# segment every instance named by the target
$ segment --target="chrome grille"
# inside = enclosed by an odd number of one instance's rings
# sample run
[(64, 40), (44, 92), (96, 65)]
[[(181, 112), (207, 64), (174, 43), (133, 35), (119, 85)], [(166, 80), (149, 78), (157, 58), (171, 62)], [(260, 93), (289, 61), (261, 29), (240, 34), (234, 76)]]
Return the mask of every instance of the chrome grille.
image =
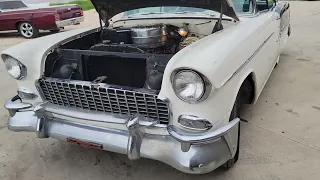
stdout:
[(89, 82), (79, 81), (64, 81), (52, 78), (48, 79), (41, 79), (38, 81), (40, 89), (45, 99), (51, 103), (64, 106), (80, 108), (89, 110), (106, 112), (111, 113), (125, 114), (128, 115), (139, 114), (151, 118), (159, 120), (163, 124), (167, 124), (170, 116), (168, 105), (165, 101), (157, 98), (157, 95), (153, 94), (139, 92), (132, 90), (126, 90), (101, 84), (97, 85), (93, 85)]

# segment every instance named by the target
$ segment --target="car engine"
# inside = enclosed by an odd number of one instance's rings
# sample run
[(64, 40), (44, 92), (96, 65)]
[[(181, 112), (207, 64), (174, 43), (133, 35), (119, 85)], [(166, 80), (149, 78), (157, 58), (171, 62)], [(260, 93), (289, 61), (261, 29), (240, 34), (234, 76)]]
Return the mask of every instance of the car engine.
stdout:
[[(94, 50), (103, 50), (110, 51), (110, 50), (122, 52), (131, 52), (131, 51), (143, 53), (169, 54), (175, 54), (182, 47), (178, 47), (183, 40), (185, 38), (179, 34), (179, 28), (171, 25), (157, 24), (159, 25), (145, 26), (139, 26), (133, 27), (129, 29), (116, 29), (118, 30), (111, 29), (107, 29), (103, 30), (101, 37), (102, 39), (102, 43), (96, 44), (89, 49)], [(114, 48), (119, 46), (119, 49)]]
[(173, 55), (183, 48), (200, 39), (192, 35), (188, 35), (188, 31), (187, 26), (181, 27), (177, 27), (172, 25), (160, 24), (148, 26), (136, 26), (129, 28), (121, 28), (113, 29), (105, 28), (100, 31), (61, 45), (56, 51), (47, 57), (46, 65), (45, 76), (62, 79), (79, 80), (90, 81), (94, 83), (104, 83), (122, 86), (147, 89), (156, 91), (160, 91), (164, 71), (167, 64)]

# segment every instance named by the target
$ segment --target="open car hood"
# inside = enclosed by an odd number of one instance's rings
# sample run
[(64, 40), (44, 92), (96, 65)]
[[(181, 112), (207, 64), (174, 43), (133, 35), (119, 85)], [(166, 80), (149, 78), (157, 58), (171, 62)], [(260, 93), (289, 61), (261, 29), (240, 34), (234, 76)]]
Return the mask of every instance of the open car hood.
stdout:
[(115, 15), (125, 11), (148, 7), (167, 6), (171, 6), (192, 7), (199, 8), (221, 12), (221, 3), (223, 3), (223, 14), (224, 14), (237, 20), (239, 20), (233, 7), (232, 0), (91, 0), (97, 11), (100, 15), (100, 18), (106, 23)]

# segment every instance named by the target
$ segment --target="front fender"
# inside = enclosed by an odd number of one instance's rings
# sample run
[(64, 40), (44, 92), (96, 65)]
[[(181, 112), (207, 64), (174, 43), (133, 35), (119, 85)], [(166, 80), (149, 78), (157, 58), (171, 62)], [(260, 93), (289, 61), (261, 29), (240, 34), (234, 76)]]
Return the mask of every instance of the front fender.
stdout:
[(192, 115), (207, 119), (209, 121), (213, 124), (213, 128), (209, 132), (219, 128), (225, 125), (229, 122), (229, 117), (233, 107), (234, 103), (242, 84), (249, 75), (252, 74), (254, 80), (255, 78), (255, 74), (251, 68), (244, 68), (236, 74), (227, 82), (221, 87), (213, 90), (208, 98), (204, 101), (197, 103), (190, 104), (183, 101), (178, 98), (175, 94), (171, 86), (162, 91), (160, 95), (168, 97), (170, 99), (172, 114), (172, 119), (170, 123), (175, 126), (182, 128), (178, 123), (178, 117), (181, 115)]
[[(261, 16), (239, 23), (233, 27), (206, 37), (182, 50), (171, 59), (166, 67), (162, 84), (160, 95), (164, 96), (169, 98), (171, 102), (173, 115), (172, 124), (179, 126), (177, 120), (181, 114), (188, 114), (198, 116), (206, 119), (216, 126), (213, 128), (218, 128), (228, 122), (230, 114), (238, 92), (243, 82), (250, 73), (254, 72), (254, 68), (257, 64), (252, 65), (250, 61), (257, 49), (270, 34), (259, 34), (269, 22), (265, 20), (267, 16)], [(211, 93), (207, 100), (194, 104), (189, 104), (177, 98), (173, 90), (170, 78), (171, 74), (178, 68), (188, 68), (193, 69), (206, 76), (213, 86)]]

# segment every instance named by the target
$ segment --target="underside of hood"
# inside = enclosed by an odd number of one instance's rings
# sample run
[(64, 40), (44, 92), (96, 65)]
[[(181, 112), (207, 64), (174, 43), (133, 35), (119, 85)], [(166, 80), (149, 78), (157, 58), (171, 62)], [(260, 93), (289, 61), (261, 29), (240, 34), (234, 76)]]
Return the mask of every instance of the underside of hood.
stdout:
[(238, 20), (238, 18), (233, 7), (231, 0), (91, 0), (96, 9), (99, 13), (100, 17), (105, 23), (115, 15), (125, 11), (131, 10), (148, 7), (170, 6), (191, 7), (199, 8), (221, 12), (221, 5), (223, 5), (223, 14), (224, 14)]

